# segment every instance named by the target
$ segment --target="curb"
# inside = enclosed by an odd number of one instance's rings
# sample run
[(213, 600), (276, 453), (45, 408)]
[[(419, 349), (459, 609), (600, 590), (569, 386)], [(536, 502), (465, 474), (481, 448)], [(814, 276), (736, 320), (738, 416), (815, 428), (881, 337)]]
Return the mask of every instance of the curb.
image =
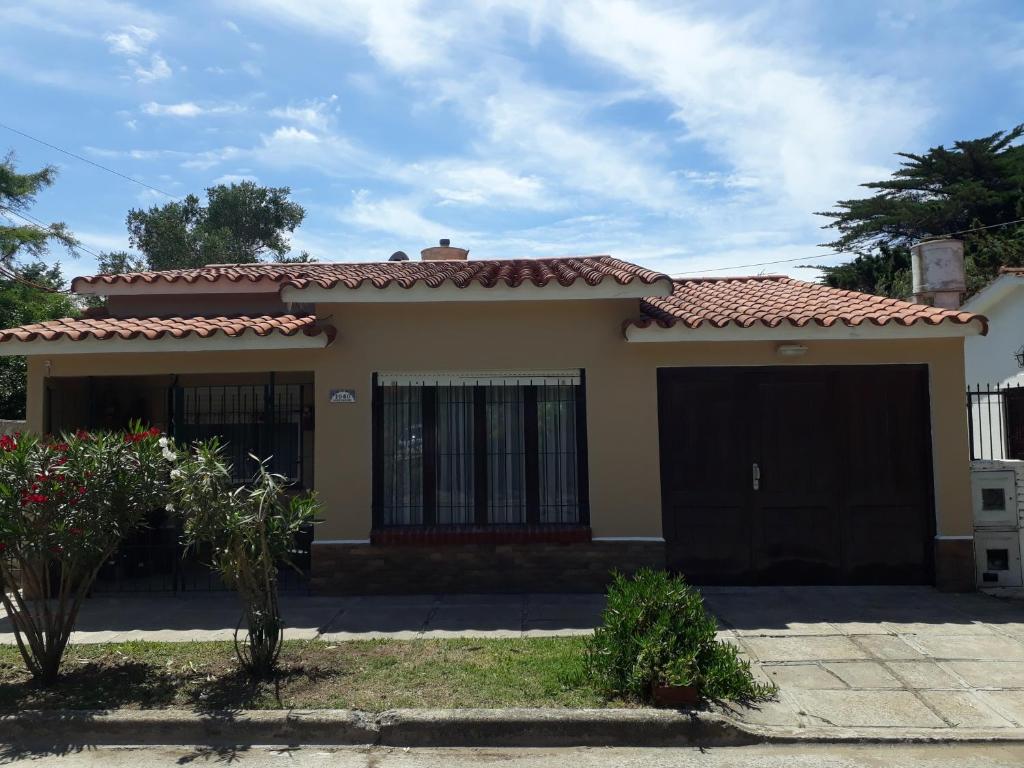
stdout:
[(719, 713), (632, 709), (575, 710), (542, 709), (466, 709), (458, 710), (393, 710), (376, 715), (348, 710), (243, 711), (207, 713), (167, 710), (123, 711), (28, 711), (0, 717), (0, 743), (49, 748), (74, 745), (119, 746), (193, 745), (224, 747), (244, 745), (283, 746), (499, 747), (560, 747), (583, 746), (628, 747), (731, 747), (765, 743), (901, 744), (912, 743), (1024, 743), (1024, 728), (1000, 729), (798, 728), (751, 725)]

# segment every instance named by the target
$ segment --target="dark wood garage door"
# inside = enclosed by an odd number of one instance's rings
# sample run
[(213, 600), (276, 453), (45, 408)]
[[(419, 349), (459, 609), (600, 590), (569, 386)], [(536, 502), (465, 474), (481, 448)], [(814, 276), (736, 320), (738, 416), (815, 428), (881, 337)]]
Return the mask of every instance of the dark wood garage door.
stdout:
[(910, 584), (931, 582), (931, 464), (927, 369), (923, 366), (660, 369), (659, 396), (663, 521), (670, 565), (696, 584)]

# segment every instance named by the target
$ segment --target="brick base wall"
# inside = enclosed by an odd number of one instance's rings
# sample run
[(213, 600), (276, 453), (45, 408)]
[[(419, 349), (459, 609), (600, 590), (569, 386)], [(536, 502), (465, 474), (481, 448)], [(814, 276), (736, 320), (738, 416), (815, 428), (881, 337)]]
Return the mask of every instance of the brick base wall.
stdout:
[(315, 594), (420, 594), (424, 593), (600, 592), (605, 589), (611, 569), (631, 572), (643, 567), (659, 569), (666, 567), (664, 542), (646, 541), (603, 542), (590, 541), (573, 543), (469, 544), (426, 546), (398, 546), (355, 544), (315, 543), (312, 550), (311, 586)]
[(936, 539), (934, 548), (935, 566), (935, 585), (941, 592), (970, 592), (976, 590), (976, 578), (973, 539)]

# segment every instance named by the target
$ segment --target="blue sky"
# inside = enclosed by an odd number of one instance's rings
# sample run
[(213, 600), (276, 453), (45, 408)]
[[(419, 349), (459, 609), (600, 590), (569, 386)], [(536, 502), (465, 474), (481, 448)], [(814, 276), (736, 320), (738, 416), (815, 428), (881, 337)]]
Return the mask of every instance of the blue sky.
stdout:
[[(224, 0), (151, 4), (101, 0), (0, 0), (0, 121), (177, 196), (237, 178), (290, 188), (308, 213), (292, 244), (323, 261), (378, 260), (401, 248), (412, 254), (446, 236), (481, 259), (608, 253), (675, 274), (780, 272), (811, 278), (796, 262), (748, 269), (739, 265), (790, 259), (836, 263), (816, 245), (829, 237), (813, 214), (895, 168), (894, 153), (991, 133), (1024, 121), (1024, 7), (1017, 1), (793, 2), (657, 2), (653, 0), (489, 0), (466, 4), (386, 0)], [(125, 213), (169, 198), (0, 129), (0, 150), (13, 149), (25, 170), (49, 162), (61, 169), (56, 186), (41, 195), (33, 216), (65, 221), (91, 251), (127, 248)], [(92, 272), (94, 259), (57, 253), (68, 276)]]

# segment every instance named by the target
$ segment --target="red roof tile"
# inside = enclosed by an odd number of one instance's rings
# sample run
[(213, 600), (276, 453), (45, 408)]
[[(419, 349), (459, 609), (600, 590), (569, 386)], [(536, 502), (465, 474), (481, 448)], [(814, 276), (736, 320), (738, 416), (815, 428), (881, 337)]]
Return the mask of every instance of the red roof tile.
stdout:
[(745, 328), (759, 325), (772, 328), (785, 324), (795, 327), (802, 327), (812, 323), (826, 328), (839, 323), (853, 327), (863, 324), (909, 326), (919, 323), (934, 325), (944, 322), (964, 324), (977, 320), (982, 324), (983, 332), (987, 331), (987, 320), (981, 315), (928, 306), (801, 281), (782, 276), (689, 279), (675, 280), (673, 295), (666, 297), (651, 297), (641, 300), (642, 316), (627, 323), (642, 328), (656, 324), (666, 328), (681, 323), (690, 328), (735, 326)]
[(152, 341), (169, 335), (174, 338), (183, 338), (194, 335), (199, 338), (209, 338), (220, 332), (229, 337), (238, 337), (250, 332), (263, 337), (278, 333), (285, 336), (300, 334), (314, 336), (325, 333), (331, 340), (335, 334), (332, 326), (318, 324), (314, 315), (297, 316), (289, 314), (255, 316), (112, 318), (107, 317), (67, 318), (0, 330), (0, 343), (11, 341), (53, 341), (63, 339), (78, 341), (91, 338), (100, 340), (145, 338)]
[(419, 261), (356, 263), (255, 264), (210, 266), (194, 269), (77, 277), (72, 282), (72, 289), (121, 283), (143, 285), (182, 282), (189, 284), (202, 282), (251, 283), (267, 282), (300, 288), (315, 286), (328, 289), (339, 286), (355, 289), (367, 284), (377, 288), (386, 288), (395, 283), (406, 289), (420, 283), (432, 287), (448, 284), (465, 287), (475, 283), (487, 288), (502, 284), (512, 287), (529, 284), (539, 287), (554, 283), (567, 287), (579, 281), (595, 287), (608, 278), (624, 286), (636, 282), (647, 285), (670, 279), (665, 275), (609, 256), (589, 256), (572, 258), (497, 260)]

